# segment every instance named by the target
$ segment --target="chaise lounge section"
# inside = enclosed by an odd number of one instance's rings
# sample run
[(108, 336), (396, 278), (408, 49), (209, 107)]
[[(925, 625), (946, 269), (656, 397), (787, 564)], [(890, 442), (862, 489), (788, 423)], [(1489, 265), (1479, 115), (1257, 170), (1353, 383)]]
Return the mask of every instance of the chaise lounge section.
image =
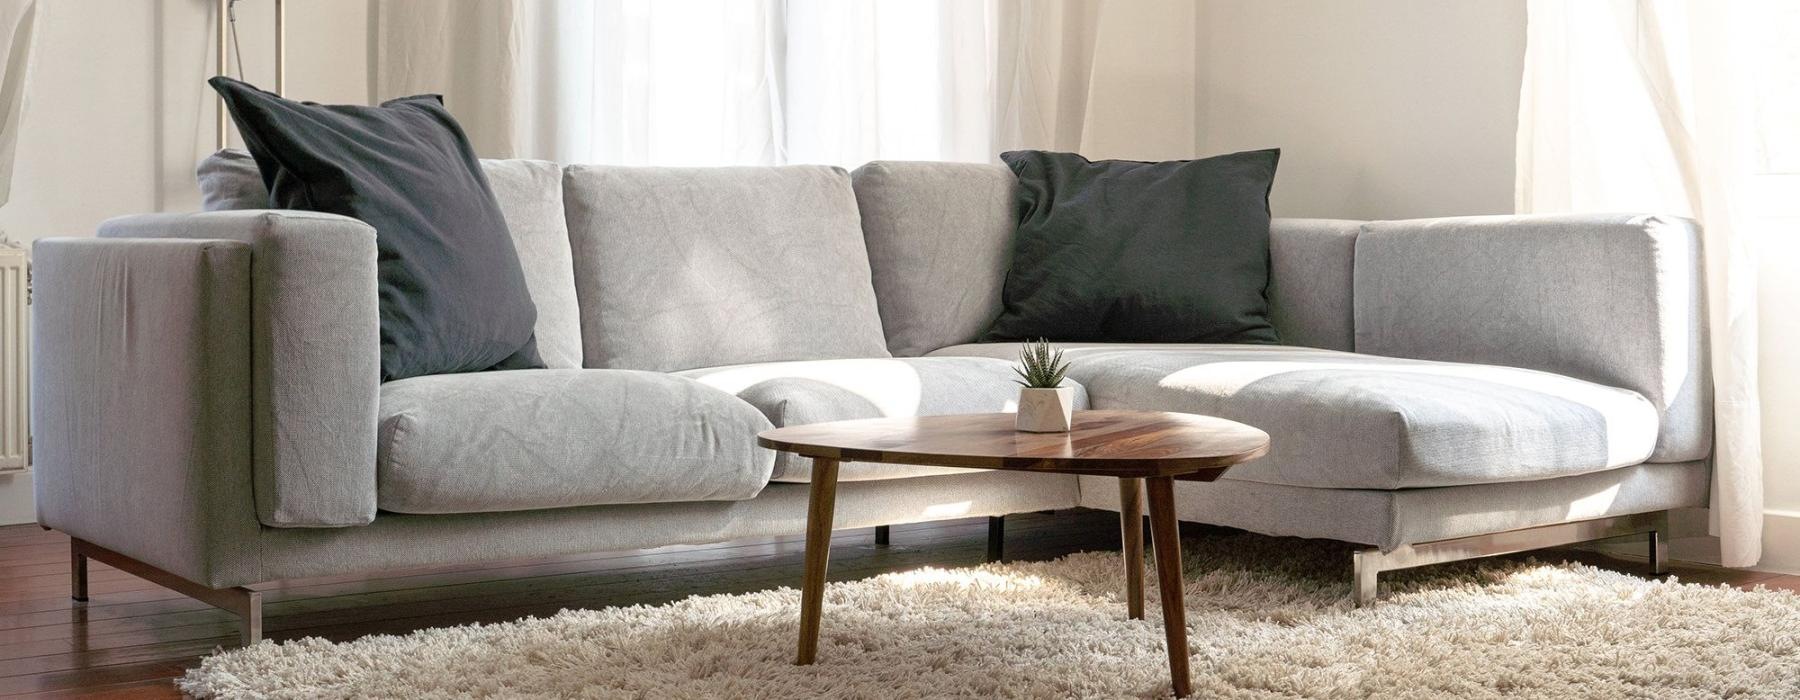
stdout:
[[(485, 161), (538, 309), (537, 343), (549, 368), (378, 381), (374, 229), (348, 217), (255, 209), (255, 169), (223, 153), (209, 166), (251, 193), (210, 213), (131, 216), (105, 223), (96, 239), (46, 239), (37, 243), (33, 410), (40, 523), (73, 536), (77, 573), (92, 556), (243, 615), (247, 642), (262, 637), (258, 584), (308, 577), (802, 533), (810, 463), (754, 447), (754, 434), (771, 427), (851, 418), (1010, 411), (1015, 344), (976, 342), (999, 311), (1016, 217), (1012, 173), (999, 165), (877, 162), (850, 173), (834, 168), (624, 168)], [(1181, 518), (1276, 535), (1331, 538), (1368, 546), (1355, 559), (1357, 603), (1372, 602), (1381, 570), (1605, 537), (1649, 534), (1653, 556), (1667, 539), (1669, 511), (1707, 503), (1711, 436), (1696, 230), (1689, 221), (1639, 215), (1368, 222), (1277, 219), (1272, 227), (1272, 313), (1284, 346), (1068, 344), (1081, 407), (1202, 412), (1255, 424), (1273, 435), (1273, 452), (1211, 484), (1178, 484)], [(1076, 507), (1118, 508), (1116, 486), (1077, 477), (909, 466), (845, 464), (835, 524), (838, 529)]]

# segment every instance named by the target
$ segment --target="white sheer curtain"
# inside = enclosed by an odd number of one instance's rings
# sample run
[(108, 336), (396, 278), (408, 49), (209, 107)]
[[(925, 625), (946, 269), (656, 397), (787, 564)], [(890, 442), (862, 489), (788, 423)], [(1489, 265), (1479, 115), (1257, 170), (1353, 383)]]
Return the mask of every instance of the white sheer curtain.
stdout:
[(1178, 158), (1194, 155), (1194, 7), (1183, 0), (1124, 1), (936, 0), (515, 0), (452, 4), (433, 0), (376, 0), (371, 100), (423, 92), (441, 92), (484, 156), (645, 165), (828, 163), (852, 167), (873, 159), (990, 161), (1003, 149), (1027, 146), (1076, 150), (1104, 157)]
[(9, 200), (11, 178), (26, 94), (25, 88), (30, 71), (33, 36), (36, 23), (36, 0), (0, 0), (0, 206)]
[[(1787, 2), (1688, 0), (1532, 0), (1528, 7), (1527, 52), (1519, 118), (1517, 207), (1520, 212), (1614, 211), (1670, 212), (1694, 217), (1704, 225), (1708, 322), (1715, 396), (1715, 433), (1712, 518), (1726, 566), (1748, 566), (1759, 560), (1764, 503), (1758, 365), (1756, 241), (1770, 223), (1766, 209), (1774, 199), (1772, 159), (1782, 155), (1772, 148), (1794, 133), (1793, 112), (1776, 119), (1771, 99), (1789, 99), (1800, 79), (1789, 41), (1777, 32), (1800, 17)], [(1800, 197), (1800, 189), (1788, 184), (1784, 197)]]

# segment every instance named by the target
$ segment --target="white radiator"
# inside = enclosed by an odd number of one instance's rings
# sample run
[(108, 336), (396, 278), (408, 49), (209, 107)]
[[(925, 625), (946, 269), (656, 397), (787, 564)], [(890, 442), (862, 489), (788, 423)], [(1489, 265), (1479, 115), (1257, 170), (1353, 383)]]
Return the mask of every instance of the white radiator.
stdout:
[(27, 257), (24, 249), (0, 245), (0, 473), (24, 470), (29, 466), (30, 447), (28, 413), (29, 402), (28, 371), (29, 344), (26, 311), (29, 298)]

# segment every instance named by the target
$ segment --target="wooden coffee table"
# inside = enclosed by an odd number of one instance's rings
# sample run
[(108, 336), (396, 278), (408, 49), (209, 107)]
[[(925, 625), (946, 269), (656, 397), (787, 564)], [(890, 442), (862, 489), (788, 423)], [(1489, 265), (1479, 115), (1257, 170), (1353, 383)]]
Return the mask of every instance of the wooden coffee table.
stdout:
[(1266, 454), (1270, 436), (1258, 429), (1222, 418), (1178, 413), (1127, 411), (1079, 411), (1069, 433), (1032, 433), (1015, 431), (1015, 414), (1007, 413), (853, 420), (779, 428), (759, 434), (760, 446), (813, 458), (806, 540), (805, 567), (797, 664), (811, 664), (816, 656), (839, 466), (844, 461), (908, 464), (1118, 477), (1119, 481), (1129, 617), (1143, 618), (1143, 553), (1140, 484), (1148, 493), (1151, 528), (1173, 687), (1177, 697), (1191, 692), (1178, 532), (1173, 499), (1173, 480), (1214, 481), (1230, 467)]

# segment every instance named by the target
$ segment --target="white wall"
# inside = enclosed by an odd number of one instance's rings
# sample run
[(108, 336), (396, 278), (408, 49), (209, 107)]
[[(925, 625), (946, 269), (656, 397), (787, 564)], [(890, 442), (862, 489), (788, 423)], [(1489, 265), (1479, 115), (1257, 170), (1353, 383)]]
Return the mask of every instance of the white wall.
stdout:
[(1276, 146), (1283, 149), (1271, 205), (1278, 216), (1389, 219), (1449, 215), (1510, 213), (1513, 208), (1514, 144), (1524, 48), (1524, 3), (1512, 0), (1340, 0), (1211, 0), (1202, 4), (1198, 73), (1202, 76), (1199, 151), (1210, 154)]
[[(123, 214), (199, 208), (192, 167), (214, 144), (214, 98), (204, 79), (214, 74), (210, 0), (50, 0), (40, 2), (34, 73), (21, 130), (11, 200), (0, 209), (0, 232), (17, 241), (64, 235), (90, 235), (101, 220)], [(309, 0), (288, 3), (289, 95), (324, 102), (364, 102), (367, 98), (367, 0)], [(272, 88), (272, 0), (242, 0), (238, 12), (246, 79)], [(0, 524), (34, 521), (30, 476), (0, 476)]]

